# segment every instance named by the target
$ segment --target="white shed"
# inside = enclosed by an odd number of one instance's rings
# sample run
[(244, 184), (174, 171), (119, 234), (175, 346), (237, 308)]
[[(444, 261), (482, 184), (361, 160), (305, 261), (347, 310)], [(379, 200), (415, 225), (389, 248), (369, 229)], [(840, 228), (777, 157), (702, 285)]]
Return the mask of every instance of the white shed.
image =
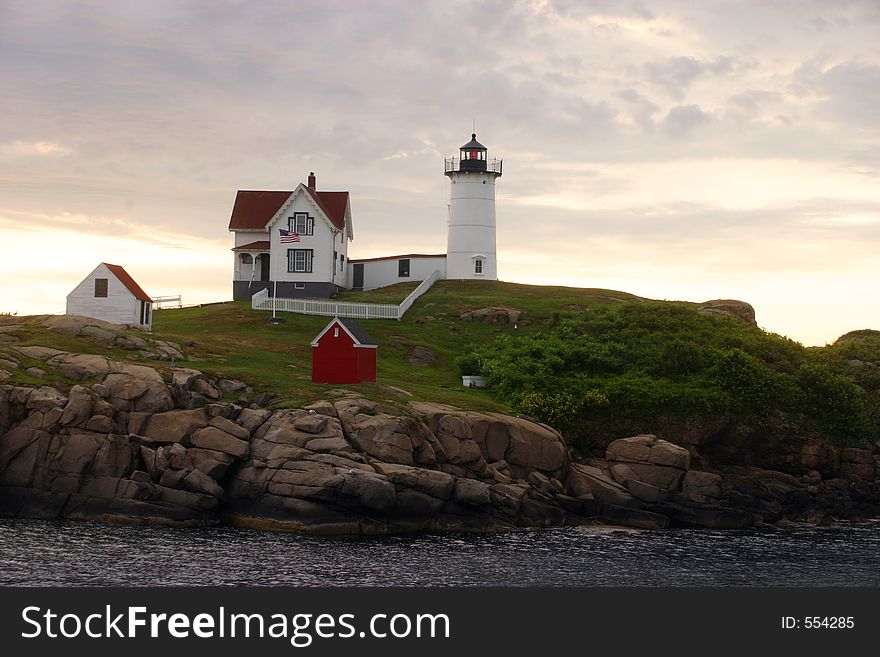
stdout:
[(152, 322), (152, 300), (127, 272), (122, 266), (105, 263), (101, 263), (67, 295), (66, 315), (80, 315), (118, 324), (140, 324), (150, 330)]

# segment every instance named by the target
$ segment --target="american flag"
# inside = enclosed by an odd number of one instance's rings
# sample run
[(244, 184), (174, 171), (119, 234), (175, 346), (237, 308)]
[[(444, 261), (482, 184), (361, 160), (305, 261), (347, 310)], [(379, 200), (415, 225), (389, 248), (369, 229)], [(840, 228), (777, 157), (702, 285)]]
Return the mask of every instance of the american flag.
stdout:
[(300, 236), (297, 232), (279, 229), (280, 235), (280, 243), (287, 243), (300, 242)]

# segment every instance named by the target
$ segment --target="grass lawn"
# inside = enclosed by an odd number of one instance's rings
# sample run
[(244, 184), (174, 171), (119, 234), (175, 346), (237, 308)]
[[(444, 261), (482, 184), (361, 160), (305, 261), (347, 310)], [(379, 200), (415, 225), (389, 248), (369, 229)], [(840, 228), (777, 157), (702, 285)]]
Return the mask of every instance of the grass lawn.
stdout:
[[(439, 281), (415, 303), (402, 321), (362, 319), (362, 323), (379, 344), (378, 383), (345, 387), (358, 390), (370, 398), (399, 401), (406, 398), (388, 387), (404, 389), (416, 399), (444, 402), (471, 409), (506, 410), (488, 391), (464, 389), (454, 360), (471, 344), (484, 344), (504, 333), (537, 331), (558, 310), (588, 307), (592, 303), (640, 302), (637, 296), (607, 290), (535, 286), (490, 281)], [(330, 319), (281, 312), (282, 324), (268, 324), (269, 312), (251, 310), (249, 302), (237, 302), (200, 308), (165, 310), (154, 313), (154, 331), (158, 336), (181, 343), (187, 353), (197, 359), (190, 365), (208, 372), (245, 380), (257, 390), (273, 392), (282, 398), (282, 405), (297, 405), (326, 396), (327, 390), (338, 386), (311, 383), (311, 341)], [(525, 312), (518, 327), (465, 322), (458, 318), (462, 312), (488, 306), (505, 306)], [(399, 284), (376, 291), (341, 294), (339, 299), (391, 303), (400, 302), (418, 283)], [(435, 364), (415, 365), (406, 360), (415, 346), (427, 347), (437, 356)]]

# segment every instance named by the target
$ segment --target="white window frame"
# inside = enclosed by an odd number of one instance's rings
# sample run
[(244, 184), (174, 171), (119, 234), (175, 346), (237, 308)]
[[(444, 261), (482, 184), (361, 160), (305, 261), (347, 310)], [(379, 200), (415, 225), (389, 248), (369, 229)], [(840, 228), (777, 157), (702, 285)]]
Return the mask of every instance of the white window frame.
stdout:
[(314, 249), (288, 249), (288, 273), (313, 273), (314, 267)]
[(314, 235), (314, 218), (306, 213), (295, 212), (293, 216), (288, 218), (288, 229), (300, 235)]
[(484, 275), (484, 271), (485, 259), (479, 257), (474, 259), (474, 275)]

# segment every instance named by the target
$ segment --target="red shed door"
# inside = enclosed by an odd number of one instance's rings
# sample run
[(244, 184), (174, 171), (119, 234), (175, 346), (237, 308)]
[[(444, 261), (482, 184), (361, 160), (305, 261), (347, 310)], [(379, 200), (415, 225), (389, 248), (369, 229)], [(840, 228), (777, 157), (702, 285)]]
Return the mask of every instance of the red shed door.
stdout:
[(358, 352), (358, 376), (360, 381), (367, 381), (376, 382), (376, 372), (377, 348), (366, 348), (362, 347), (354, 349)]

